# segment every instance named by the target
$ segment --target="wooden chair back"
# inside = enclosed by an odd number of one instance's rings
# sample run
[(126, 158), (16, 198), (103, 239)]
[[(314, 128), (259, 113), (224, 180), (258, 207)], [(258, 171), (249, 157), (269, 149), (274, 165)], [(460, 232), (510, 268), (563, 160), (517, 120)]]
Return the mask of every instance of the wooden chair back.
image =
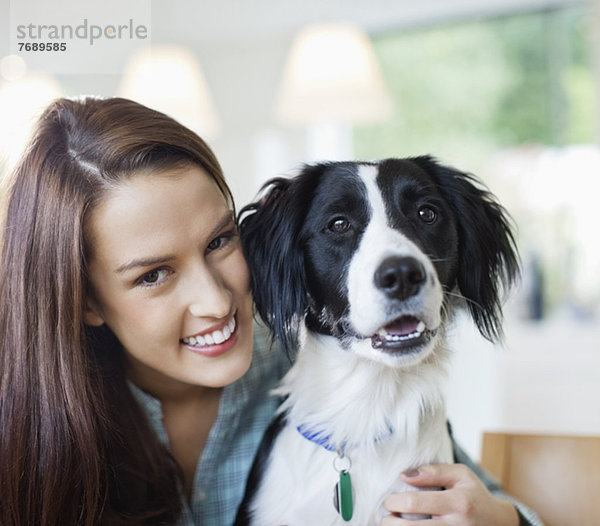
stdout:
[(600, 436), (582, 436), (536, 435), (501, 433), (483, 433), (481, 466), (498, 479), (505, 491), (536, 511), (546, 526), (600, 526)]

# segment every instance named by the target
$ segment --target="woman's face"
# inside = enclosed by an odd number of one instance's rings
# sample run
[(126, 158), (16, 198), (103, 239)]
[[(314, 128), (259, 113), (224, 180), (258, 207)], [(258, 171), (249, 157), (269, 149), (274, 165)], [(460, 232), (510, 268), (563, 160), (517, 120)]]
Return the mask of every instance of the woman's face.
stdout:
[(142, 388), (154, 394), (186, 386), (222, 387), (240, 378), (249, 368), (252, 349), (252, 302), (249, 290), (249, 276), (232, 212), (214, 180), (201, 168), (192, 165), (163, 172), (135, 174), (111, 191), (90, 215), (87, 231), (92, 251), (88, 268), (94, 296), (89, 299), (85, 322), (91, 325), (106, 323), (123, 345), (130, 378)]

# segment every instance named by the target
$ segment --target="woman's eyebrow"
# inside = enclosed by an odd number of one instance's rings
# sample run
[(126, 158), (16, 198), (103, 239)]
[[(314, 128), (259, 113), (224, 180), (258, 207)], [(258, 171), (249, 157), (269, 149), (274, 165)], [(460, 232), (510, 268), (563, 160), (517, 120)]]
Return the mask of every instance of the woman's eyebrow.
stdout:
[(224, 214), (222, 218), (211, 232), (209, 235), (209, 239), (213, 238), (222, 230), (231, 223), (235, 223), (235, 219), (232, 211), (228, 211), (228, 212)]
[(134, 268), (141, 268), (159, 265), (167, 263), (172, 261), (177, 258), (173, 255), (164, 255), (166, 256), (161, 256), (145, 258), (140, 258), (129, 261), (118, 267), (115, 271), (117, 273), (122, 273), (126, 271), (130, 270)]
[[(137, 258), (127, 262), (115, 269), (115, 273), (121, 273), (136, 268), (142, 268), (160, 265), (170, 262), (176, 259), (176, 255), (168, 255), (144, 258)], [(208, 237), (210, 240), (215, 236), (224, 228), (231, 223), (234, 223), (233, 211), (228, 211), (221, 219), (210, 233)]]

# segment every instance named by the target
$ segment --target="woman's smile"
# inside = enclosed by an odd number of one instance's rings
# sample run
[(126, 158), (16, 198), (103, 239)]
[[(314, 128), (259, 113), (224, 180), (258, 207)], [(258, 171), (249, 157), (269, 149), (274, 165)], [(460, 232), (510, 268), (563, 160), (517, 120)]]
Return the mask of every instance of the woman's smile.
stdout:
[(209, 356), (214, 356), (222, 354), (231, 349), (235, 343), (237, 335), (236, 330), (236, 319), (234, 314), (229, 321), (220, 328), (208, 330), (189, 337), (185, 337), (181, 340), (184, 345), (194, 351)]

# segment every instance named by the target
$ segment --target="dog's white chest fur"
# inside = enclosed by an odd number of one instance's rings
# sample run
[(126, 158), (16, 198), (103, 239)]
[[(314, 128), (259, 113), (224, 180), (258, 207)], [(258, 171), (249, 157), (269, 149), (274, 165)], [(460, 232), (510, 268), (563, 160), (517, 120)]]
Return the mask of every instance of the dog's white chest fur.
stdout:
[[(384, 513), (382, 502), (389, 493), (410, 489), (398, 478), (403, 471), (431, 462), (452, 462), (452, 451), (440, 388), (443, 371), (438, 361), (422, 364), (421, 370), (412, 374), (394, 372), (388, 368), (349, 354), (340, 349), (329, 349), (327, 357), (336, 375), (325, 383), (312, 365), (313, 360), (318, 359), (323, 370), (323, 345), (334, 344), (325, 337), (316, 337), (321, 347), (316, 357), (313, 344), (305, 345), (296, 364), (285, 379), (280, 391), (289, 396), (283, 407), (287, 410), (287, 424), (276, 439), (261, 487), (252, 505), (254, 511), (252, 524), (258, 526), (320, 526), (350, 524), (365, 526), (377, 526)], [(340, 469), (346, 469), (350, 472), (354, 498), (354, 513), (351, 521), (345, 522), (334, 508), (333, 496)], [(329, 424), (318, 441), (311, 441), (298, 431), (298, 427), (319, 434), (324, 422)], [(343, 460), (332, 450), (337, 444), (345, 444)], [(375, 387), (378, 383), (383, 389), (379, 390)]]
[(339, 478), (338, 467), (347, 465), (346, 459), (337, 459), (338, 455), (308, 441), (295, 429), (287, 427), (279, 437), (273, 452), (272, 462), (255, 503), (259, 513), (254, 516), (253, 524), (264, 526), (321, 526), (351, 524), (363, 526), (377, 526), (385, 513), (382, 507), (383, 499), (392, 492), (413, 489), (398, 478), (400, 473), (410, 467), (434, 461), (451, 462), (451, 445), (444, 422), (438, 430), (436, 439), (423, 444), (419, 451), (406, 451), (390, 437), (370, 451), (358, 451), (347, 454), (352, 463), (349, 471), (352, 479), (354, 514), (349, 522), (344, 521), (334, 508), (334, 488)]

